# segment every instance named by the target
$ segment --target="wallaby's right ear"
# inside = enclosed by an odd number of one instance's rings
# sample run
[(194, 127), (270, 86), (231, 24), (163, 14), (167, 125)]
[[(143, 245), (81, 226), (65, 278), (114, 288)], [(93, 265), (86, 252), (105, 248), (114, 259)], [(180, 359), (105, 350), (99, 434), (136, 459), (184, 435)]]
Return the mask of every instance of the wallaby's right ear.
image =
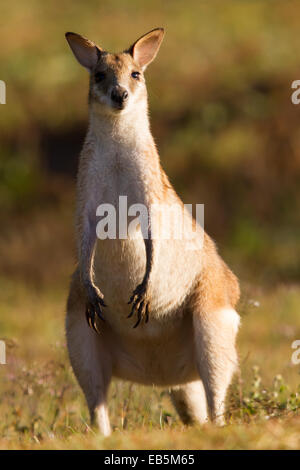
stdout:
[(89, 71), (93, 69), (97, 63), (100, 54), (102, 50), (91, 41), (85, 38), (78, 34), (70, 32), (67, 32), (65, 35), (71, 49), (74, 55), (80, 64), (89, 70)]

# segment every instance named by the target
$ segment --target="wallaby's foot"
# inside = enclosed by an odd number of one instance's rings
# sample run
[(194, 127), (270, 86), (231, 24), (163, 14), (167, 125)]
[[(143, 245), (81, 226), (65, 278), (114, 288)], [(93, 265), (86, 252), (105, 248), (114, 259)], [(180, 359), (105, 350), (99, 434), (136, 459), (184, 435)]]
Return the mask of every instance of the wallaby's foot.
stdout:
[(137, 315), (137, 321), (133, 328), (137, 327), (144, 318), (146, 324), (149, 319), (149, 301), (147, 296), (146, 287), (144, 282), (138, 285), (134, 291), (128, 303), (132, 304), (132, 308), (128, 318), (132, 317), (135, 312)]
[(86, 287), (87, 291), (86, 314), (87, 321), (90, 327), (100, 334), (96, 321), (98, 316), (104, 322), (105, 320), (103, 316), (102, 307), (107, 307), (103, 299), (103, 294), (96, 287), (90, 284)]

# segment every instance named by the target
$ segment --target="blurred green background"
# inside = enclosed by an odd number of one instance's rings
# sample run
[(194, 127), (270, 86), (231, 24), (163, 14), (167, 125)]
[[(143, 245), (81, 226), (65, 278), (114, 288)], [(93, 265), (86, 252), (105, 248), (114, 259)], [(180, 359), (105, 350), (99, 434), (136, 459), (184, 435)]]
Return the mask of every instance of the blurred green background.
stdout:
[[(34, 0), (11, 2), (3, 0), (0, 7), (1, 28), (0, 77), (7, 85), (7, 104), (0, 107), (0, 206), (2, 217), (1, 233), (4, 237), (10, 232), (8, 243), (15, 244), (8, 257), (7, 243), (0, 253), (1, 271), (24, 275), (28, 271), (33, 280), (40, 281), (45, 276), (37, 266), (30, 267), (31, 245), (39, 261), (49, 262), (49, 280), (53, 274), (52, 268), (61, 269), (71, 260), (73, 195), (77, 161), (86, 127), (88, 75), (75, 61), (64, 38), (64, 32), (70, 30), (83, 34), (109, 50), (123, 50), (140, 35), (157, 26), (166, 27), (166, 37), (158, 57), (147, 72), (152, 127), (159, 149), (163, 165), (185, 203), (205, 203), (205, 228), (218, 243), (221, 252), (241, 276), (266, 283), (298, 280), (300, 275), (300, 201), (299, 194), (300, 172), (300, 108), (291, 103), (291, 82), (300, 77), (300, 3), (295, 1), (187, 1), (122, 1), (118, 0), (78, 2), (67, 0), (44, 2)], [(27, 235), (26, 253), (15, 261), (16, 245), (20, 247)], [(50, 259), (44, 259), (46, 249)]]
[[(299, 339), (300, 275), (300, 107), (291, 103), (292, 82), (300, 78), (300, 2), (285, 0), (209, 0), (159, 0), (19, 1), (0, 0), (0, 78), (7, 84), (7, 104), (0, 107), (0, 338), (6, 340), (8, 364), (0, 367), (0, 447), (65, 446), (116, 446), (194, 448), (299, 448), (299, 368), (291, 363), (292, 341)], [(67, 361), (64, 333), (64, 312), (69, 280), (75, 264), (74, 216), (76, 167), (87, 124), (88, 74), (75, 60), (64, 38), (65, 31), (74, 31), (91, 39), (110, 51), (123, 50), (141, 35), (157, 26), (165, 26), (166, 36), (157, 58), (147, 71), (151, 124), (164, 168), (184, 203), (205, 203), (205, 229), (216, 241), (221, 254), (241, 279), (242, 297), (238, 310), (243, 317), (238, 343), (241, 370), (229, 395), (228, 421), (243, 426), (225, 431), (207, 427), (199, 434), (185, 434), (166, 395), (136, 386), (131, 399), (131, 386), (114, 382), (111, 393), (110, 409), (114, 430), (138, 429), (130, 441), (127, 433), (120, 444), (118, 434), (108, 443), (90, 442), (87, 411)], [(153, 440), (139, 431), (154, 430)], [(284, 421), (298, 415), (298, 422)], [(155, 431), (165, 429), (164, 439)], [(54, 437), (69, 439), (77, 441), (56, 441)], [(260, 427), (249, 427), (255, 420)], [(83, 441), (82, 432), (89, 434)]]

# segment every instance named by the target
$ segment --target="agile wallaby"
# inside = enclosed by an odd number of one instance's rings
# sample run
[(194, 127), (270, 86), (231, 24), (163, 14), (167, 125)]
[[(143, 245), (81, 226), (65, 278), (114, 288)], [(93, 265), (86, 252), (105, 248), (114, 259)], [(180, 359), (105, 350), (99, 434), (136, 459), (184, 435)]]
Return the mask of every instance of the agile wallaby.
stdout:
[[(186, 249), (188, 239), (153, 237), (153, 230), (165, 225), (165, 219), (149, 215), (146, 235), (141, 225), (136, 225), (135, 233), (124, 237), (100, 239), (96, 236), (97, 220), (97, 206), (110, 203), (117, 211), (121, 208), (119, 196), (126, 196), (130, 206), (137, 204), (147, 208), (152, 204), (184, 206), (160, 165), (159, 158), (149, 126), (146, 88), (144, 74), (146, 67), (156, 56), (164, 35), (163, 28), (157, 28), (143, 36), (124, 52), (116, 54), (109, 53), (87, 39), (75, 33), (67, 33), (66, 38), (76, 58), (90, 73), (89, 110), (89, 125), (79, 163), (77, 197), (78, 266), (73, 276), (67, 306), (66, 330), (69, 355), (73, 369), (86, 398), (92, 420), (106, 436), (111, 432), (107, 409), (107, 392), (112, 377), (142, 383), (170, 387), (172, 400), (183, 422), (205, 422), (209, 417), (218, 424), (224, 424), (224, 405), (227, 389), (237, 365), (235, 340), (240, 318), (234, 309), (239, 297), (239, 286), (236, 278), (217, 253), (214, 243), (202, 230), (196, 231), (195, 241), (197, 249)], [(184, 211), (185, 220), (192, 216)]]

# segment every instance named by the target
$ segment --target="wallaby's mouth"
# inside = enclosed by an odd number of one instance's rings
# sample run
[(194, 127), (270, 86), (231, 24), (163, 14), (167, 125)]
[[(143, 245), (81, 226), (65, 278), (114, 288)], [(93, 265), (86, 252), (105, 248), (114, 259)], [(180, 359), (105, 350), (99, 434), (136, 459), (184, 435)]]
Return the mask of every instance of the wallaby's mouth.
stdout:
[(127, 103), (115, 103), (108, 99), (103, 100), (95, 98), (93, 101), (94, 104), (100, 113), (109, 114), (116, 115), (120, 114), (125, 111), (127, 107)]
[(125, 109), (126, 108), (126, 104), (121, 103), (117, 104), (119, 103), (112, 103), (112, 109), (117, 111), (121, 111)]

